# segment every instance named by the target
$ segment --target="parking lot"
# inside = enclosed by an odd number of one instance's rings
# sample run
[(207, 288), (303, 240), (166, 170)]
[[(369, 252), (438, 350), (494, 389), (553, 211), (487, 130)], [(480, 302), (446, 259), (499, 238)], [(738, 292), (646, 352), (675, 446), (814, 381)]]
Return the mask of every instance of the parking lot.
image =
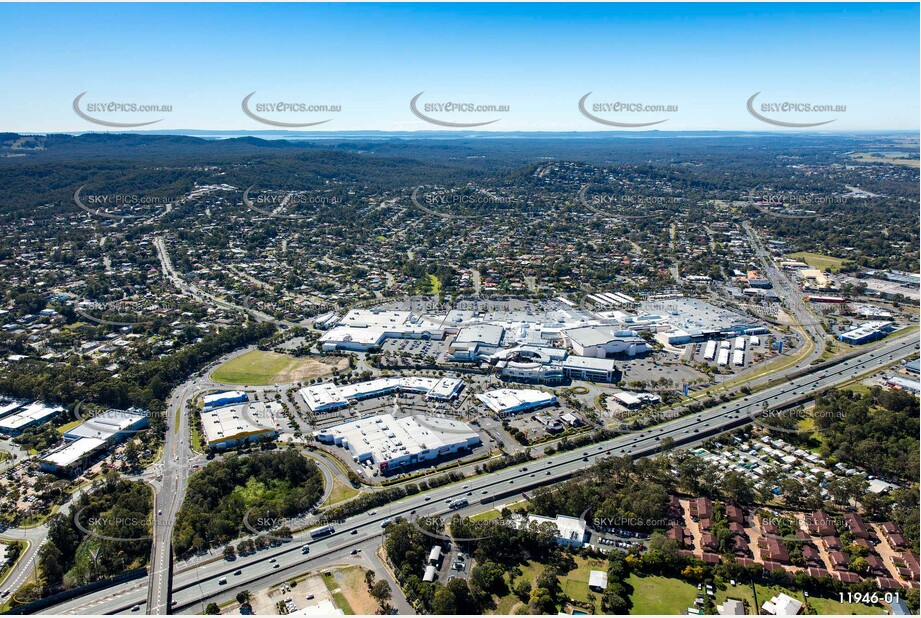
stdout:
[(394, 339), (386, 339), (381, 346), (381, 351), (384, 356), (399, 358), (402, 362), (393, 364), (432, 364), (442, 361), (443, 356), (449, 345), (449, 341), (414, 339)]

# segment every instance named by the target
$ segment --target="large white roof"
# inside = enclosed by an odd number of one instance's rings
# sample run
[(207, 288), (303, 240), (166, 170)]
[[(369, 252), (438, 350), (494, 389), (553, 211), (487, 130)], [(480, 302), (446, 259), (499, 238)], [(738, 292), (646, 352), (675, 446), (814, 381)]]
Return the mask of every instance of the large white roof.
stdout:
[(86, 455), (94, 451), (103, 447), (106, 443), (105, 439), (87, 437), (79, 439), (69, 443), (65, 446), (49, 453), (42, 457), (42, 461), (64, 468), (78, 461)]
[(478, 437), (476, 433), (465, 423), (456, 420), (432, 418), (419, 415), (397, 418), (390, 414), (384, 414), (364, 418), (314, 432), (314, 435), (326, 434), (348, 442), (350, 448), (356, 456), (370, 455), (378, 462), (389, 461), (400, 457), (443, 448)]
[(64, 410), (64, 408), (57, 406), (51, 406), (47, 405), (42, 402), (33, 402), (33, 403), (19, 411), (12, 414), (0, 420), (0, 428), (12, 430), (18, 429), (37, 421), (42, 421), (51, 417)]
[(283, 411), (281, 404), (274, 402), (267, 403), (261, 402), (250, 402), (230, 405), (203, 411), (201, 415), (202, 430), (208, 444), (237, 439), (276, 429), (276, 418), (281, 416)]
[(79, 438), (97, 438), (106, 439), (133, 426), (144, 419), (145, 415), (137, 412), (113, 409), (109, 409), (102, 413), (87, 419), (80, 425), (66, 432), (65, 436), (70, 439)]
[(499, 389), (480, 394), (475, 396), (495, 413), (526, 407), (534, 407), (540, 405), (548, 405), (556, 401), (554, 394), (544, 392), (534, 389)]
[(575, 517), (562, 515), (558, 515), (554, 518), (545, 516), (535, 515), (528, 515), (528, 522), (537, 524), (550, 523), (556, 525), (560, 538), (581, 542), (584, 538), (586, 530), (585, 523), (582, 519)]
[(299, 393), (310, 408), (314, 411), (337, 405), (345, 405), (350, 400), (386, 394), (398, 390), (408, 390), (442, 398), (448, 398), (461, 387), (462, 381), (456, 378), (432, 378), (407, 376), (382, 378), (346, 385), (338, 385), (327, 383), (305, 387), (300, 389)]

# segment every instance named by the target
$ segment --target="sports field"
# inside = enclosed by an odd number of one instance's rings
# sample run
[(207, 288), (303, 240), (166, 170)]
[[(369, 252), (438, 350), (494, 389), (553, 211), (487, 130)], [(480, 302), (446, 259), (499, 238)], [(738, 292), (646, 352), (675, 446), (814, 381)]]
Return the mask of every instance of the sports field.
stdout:
[(258, 386), (262, 385), (291, 383), (323, 377), (332, 374), (335, 367), (344, 372), (348, 367), (348, 360), (344, 357), (296, 357), (275, 352), (254, 350), (230, 360), (213, 371), (211, 377), (214, 381), (229, 384)]

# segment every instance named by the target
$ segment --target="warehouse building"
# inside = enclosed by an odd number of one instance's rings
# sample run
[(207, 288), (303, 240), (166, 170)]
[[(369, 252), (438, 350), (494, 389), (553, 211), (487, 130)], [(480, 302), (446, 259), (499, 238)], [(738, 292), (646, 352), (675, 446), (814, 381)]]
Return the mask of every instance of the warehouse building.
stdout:
[(390, 414), (383, 414), (352, 421), (314, 432), (314, 437), (321, 443), (338, 446), (349, 450), (355, 462), (372, 461), (383, 475), (395, 473), (422, 462), (435, 460), (452, 454), (471, 450), (482, 443), (479, 435), (465, 423), (451, 419), (419, 415), (397, 418)]
[(313, 412), (321, 412), (347, 406), (350, 402), (402, 392), (410, 392), (422, 394), (431, 399), (445, 401), (456, 397), (463, 386), (463, 381), (457, 378), (391, 377), (344, 385), (338, 385), (327, 383), (305, 387), (299, 390), (299, 394)]
[(64, 407), (47, 405), (42, 402), (33, 402), (27, 406), (8, 415), (0, 420), (0, 433), (10, 436), (19, 436), (25, 429), (43, 424), (51, 420), (64, 411)]
[(891, 387), (893, 387), (908, 391), (916, 394), (921, 392), (921, 382), (915, 380), (911, 380), (897, 376), (887, 377), (885, 381)]
[(555, 404), (558, 400), (553, 394), (531, 389), (497, 389), (475, 396), (494, 413), (502, 415), (512, 414), (528, 410), (536, 409)]
[(81, 438), (66, 444), (43, 455), (39, 461), (40, 468), (44, 471), (50, 473), (71, 476), (77, 475), (92, 465), (97, 458), (109, 447), (106, 440), (99, 438)]
[(264, 438), (276, 438), (278, 434), (279, 419), (283, 418), (283, 407), (278, 402), (251, 402), (253, 403), (234, 404), (217, 408), (203, 410), (201, 416), (202, 434), (209, 449), (224, 449), (250, 442), (256, 442)]
[(17, 400), (2, 399), (4, 400), (0, 400), (0, 419), (23, 407), (27, 403), (23, 401)]
[(110, 444), (119, 443), (132, 433), (149, 426), (149, 411), (138, 408), (131, 408), (126, 410), (109, 409), (102, 413), (91, 417), (76, 427), (67, 431), (63, 436), (65, 440), (73, 441), (85, 438), (101, 439)]
[(65, 444), (44, 454), (39, 460), (40, 469), (50, 473), (71, 476), (77, 476), (107, 454), (112, 447), (122, 442), (135, 432), (148, 426), (150, 411), (138, 408), (131, 408), (127, 410), (110, 409), (89, 418), (79, 425), (65, 432), (63, 436)]
[(895, 326), (889, 322), (883, 321), (868, 322), (839, 335), (840, 341), (854, 345), (858, 345), (868, 343), (882, 339), (887, 335), (896, 330)]
[(235, 403), (239, 403), (248, 401), (248, 396), (245, 392), (239, 391), (224, 391), (207, 395), (203, 397), (203, 401), (205, 409), (223, 406)]

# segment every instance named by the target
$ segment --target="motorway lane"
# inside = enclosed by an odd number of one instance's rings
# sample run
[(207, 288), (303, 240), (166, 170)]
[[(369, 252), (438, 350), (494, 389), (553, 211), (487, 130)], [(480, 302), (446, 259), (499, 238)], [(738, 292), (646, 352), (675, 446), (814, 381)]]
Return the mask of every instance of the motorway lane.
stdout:
[[(172, 571), (172, 552), (171, 543), (173, 524), (184, 497), (191, 466), (196, 458), (193, 454), (187, 440), (190, 434), (188, 413), (185, 406), (197, 389), (198, 379), (192, 379), (174, 390), (167, 407), (167, 422), (161, 459), (162, 475), (158, 483), (154, 484), (156, 488), (154, 503), (153, 534), (148, 582), (147, 606), (150, 614), (167, 614), (169, 609)], [(179, 426), (174, 424), (178, 412)]]
[[(575, 451), (557, 454), (548, 459), (529, 462), (526, 466), (509, 468), (467, 480), (472, 487), (468, 500), (499, 499), (539, 486), (552, 484), (570, 477), (600, 454), (644, 456), (655, 453), (662, 439), (669, 436), (679, 443), (695, 442), (734, 427), (752, 423), (751, 414), (760, 414), (765, 401), (770, 408), (784, 405), (805, 395), (818, 392), (915, 353), (918, 335), (910, 334), (876, 347), (859, 356), (839, 362), (817, 366), (812, 372), (737, 400), (633, 434), (629, 434)], [(445, 500), (466, 495), (467, 491), (460, 489), (463, 481), (398, 501), (378, 509), (375, 515), (359, 514), (338, 525), (334, 536), (311, 541), (300, 534), (293, 542), (238, 559), (235, 563), (216, 561), (176, 573), (172, 589), (177, 611), (194, 610), (195, 606), (224, 594), (228, 586), (234, 591), (244, 587), (254, 590), (293, 575), (295, 569), (302, 571), (324, 563), (328, 556), (379, 536), (382, 520), (394, 516), (431, 516), (449, 513)], [(144, 602), (144, 594), (125, 594), (120, 600), (104, 600), (92, 605), (92, 613), (117, 613), (129, 610), (132, 604)], [(66, 613), (68, 603), (49, 608), (48, 613)], [(310, 555), (303, 556), (300, 549), (305, 542), (311, 546)], [(218, 579), (228, 577), (228, 585), (219, 585)], [(272, 557), (282, 566), (273, 569)], [(232, 575), (237, 568), (242, 571), (241, 577)], [(466, 510), (477, 510), (475, 505)]]

